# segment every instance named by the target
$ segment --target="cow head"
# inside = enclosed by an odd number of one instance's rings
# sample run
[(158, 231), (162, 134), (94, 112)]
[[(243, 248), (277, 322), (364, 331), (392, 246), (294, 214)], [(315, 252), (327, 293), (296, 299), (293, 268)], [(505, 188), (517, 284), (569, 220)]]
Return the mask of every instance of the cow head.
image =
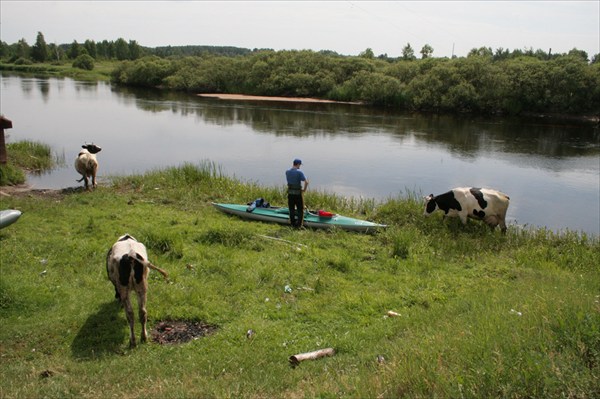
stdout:
[(434, 212), (437, 208), (437, 204), (435, 198), (433, 194), (430, 194), (430, 195), (424, 198), (425, 202), (425, 204), (424, 215), (427, 216)]
[(101, 151), (101, 147), (98, 146), (92, 143), (91, 144), (85, 143), (87, 144), (82, 145), (82, 148), (87, 149), (91, 154), (95, 154)]

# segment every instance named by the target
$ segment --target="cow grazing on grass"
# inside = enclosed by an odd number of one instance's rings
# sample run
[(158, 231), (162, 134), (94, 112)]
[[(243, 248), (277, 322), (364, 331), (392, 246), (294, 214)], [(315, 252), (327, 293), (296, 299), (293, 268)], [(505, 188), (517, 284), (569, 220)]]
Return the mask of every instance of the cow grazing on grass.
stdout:
[(492, 189), (480, 188), (460, 188), (455, 188), (443, 194), (435, 196), (431, 194), (425, 198), (425, 209), (424, 214), (429, 215), (437, 209), (444, 211), (444, 217), (459, 217), (463, 224), (466, 224), (468, 218), (472, 218), (482, 220), (493, 229), (499, 224), (503, 234), (507, 230), (505, 219), (509, 203), (509, 198), (506, 194)]
[(137, 297), (139, 312), (139, 317), (141, 324), (141, 343), (147, 340), (146, 322), (147, 324), (146, 295), (148, 287), (147, 279), (150, 268), (159, 271), (166, 278), (168, 277), (167, 273), (163, 270), (157, 267), (148, 261), (146, 247), (131, 236), (126, 234), (120, 237), (107, 254), (106, 264), (108, 276), (115, 288), (115, 298), (119, 300), (125, 310), (130, 329), (130, 347), (136, 347), (136, 340), (134, 332), (134, 315), (129, 297), (130, 291), (135, 290)]
[(84, 181), (85, 189), (89, 191), (89, 183), (88, 178), (91, 179), (92, 188), (96, 188), (96, 177), (98, 166), (98, 162), (95, 154), (101, 151), (101, 147), (98, 146), (92, 143), (93, 144), (86, 144), (82, 145), (83, 150), (80, 151), (75, 161), (75, 168), (78, 173), (82, 175), (82, 179), (76, 180), (79, 182)]

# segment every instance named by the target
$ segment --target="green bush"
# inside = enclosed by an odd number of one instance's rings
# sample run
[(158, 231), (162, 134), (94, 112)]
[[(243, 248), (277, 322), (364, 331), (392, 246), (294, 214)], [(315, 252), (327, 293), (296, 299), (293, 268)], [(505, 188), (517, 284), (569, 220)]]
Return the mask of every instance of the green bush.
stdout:
[(94, 59), (90, 56), (86, 54), (82, 54), (75, 59), (72, 65), (73, 67), (90, 71), (94, 69)]
[(117, 82), (135, 86), (150, 87), (155, 87), (163, 84), (163, 79), (167, 77), (173, 73), (173, 66), (171, 61), (154, 56), (149, 57), (145, 57), (134, 62), (130, 61), (125, 61), (113, 70), (112, 75), (113, 80)]
[(34, 63), (30, 60), (22, 57), (18, 58), (14, 61), (15, 66), (16, 65), (31, 65)]

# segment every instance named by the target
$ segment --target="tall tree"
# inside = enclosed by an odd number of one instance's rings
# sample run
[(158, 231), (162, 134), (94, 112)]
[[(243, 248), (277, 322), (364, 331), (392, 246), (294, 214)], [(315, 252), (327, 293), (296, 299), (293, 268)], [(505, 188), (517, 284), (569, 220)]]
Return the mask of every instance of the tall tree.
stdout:
[(104, 41), (97, 43), (96, 47), (97, 49), (97, 56), (106, 59), (111, 59), (115, 57), (114, 50), (114, 42), (110, 42), (106, 40), (102, 40)]
[(577, 48), (574, 48), (568, 52), (568, 55), (581, 58), (583, 60), (586, 62), (588, 62), (588, 53), (582, 50), (578, 50)]
[(429, 44), (425, 44), (422, 48), (420, 52), (422, 56), (422, 59), (429, 58), (432, 56), (434, 50), (433, 49)]
[(478, 56), (483, 57), (487, 57), (492, 58), (493, 56), (493, 52), (491, 48), (492, 47), (480, 47), (479, 49), (475, 48), (471, 49), (467, 56), (468, 57)]
[(411, 43), (407, 43), (407, 44), (402, 50), (402, 59), (407, 60), (415, 60), (416, 58), (414, 52), (414, 50), (410, 44)]
[(509, 49), (505, 49), (501, 47), (500, 47), (496, 49), (496, 50), (493, 57), (495, 61), (508, 59), (510, 55), (510, 53)]
[(122, 38), (120, 38), (116, 40), (115, 45), (115, 55), (117, 59), (121, 61), (126, 60), (130, 58), (129, 49), (128, 43)]
[(41, 62), (46, 61), (49, 57), (49, 53), (48, 46), (45, 41), (43, 34), (41, 32), (37, 32), (36, 42), (31, 48), (31, 57), (34, 61)]
[(371, 48), (367, 48), (367, 49), (359, 54), (359, 57), (370, 59), (373, 59), (374, 57), (374, 53), (372, 49)]
[(140, 58), (142, 53), (141, 48), (138, 43), (134, 40), (130, 40), (128, 44), (129, 53), (129, 57), (132, 61), (133, 60)]
[(83, 53), (83, 48), (75, 39), (69, 48), (69, 49), (67, 54), (70, 59), (75, 59), (80, 55)]
[(95, 59), (96, 57), (97, 59), (97, 47), (95, 41), (89, 39), (85, 41), (83, 46), (86, 50), (88, 55), (89, 55)]
[(52, 43), (48, 45), (48, 50), (49, 52), (48, 59), (54, 61), (60, 61), (64, 56), (64, 50), (55, 43)]
[(21, 38), (17, 43), (15, 49), (15, 54), (17, 58), (21, 58), (28, 59), (30, 56), (30, 47), (26, 40), (27, 39)]
[(9, 47), (7, 43), (3, 41), (0, 40), (0, 58), (6, 58), (9, 53)]

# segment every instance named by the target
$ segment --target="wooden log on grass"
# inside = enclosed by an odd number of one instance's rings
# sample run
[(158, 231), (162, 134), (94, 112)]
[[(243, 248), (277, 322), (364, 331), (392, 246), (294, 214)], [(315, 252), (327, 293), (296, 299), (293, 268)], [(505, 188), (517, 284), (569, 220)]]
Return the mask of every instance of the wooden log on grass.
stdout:
[(293, 366), (297, 366), (301, 362), (305, 360), (314, 360), (323, 357), (328, 356), (332, 356), (335, 354), (335, 350), (332, 348), (325, 348), (327, 349), (322, 349), (310, 352), (302, 353), (294, 355), (289, 357), (289, 361)]

